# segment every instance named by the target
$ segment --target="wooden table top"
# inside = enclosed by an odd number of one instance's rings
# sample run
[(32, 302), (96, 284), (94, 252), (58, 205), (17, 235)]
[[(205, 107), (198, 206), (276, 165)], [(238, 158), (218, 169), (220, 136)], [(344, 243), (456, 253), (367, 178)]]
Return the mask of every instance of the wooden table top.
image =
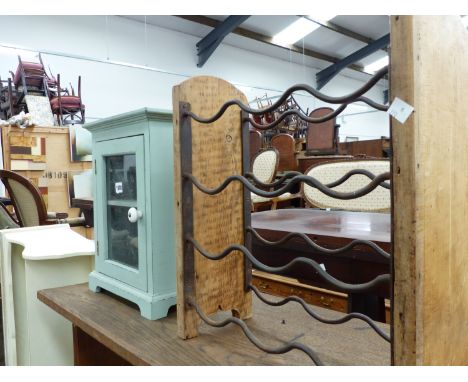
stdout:
[(369, 240), (381, 243), (390, 243), (391, 239), (391, 223), (390, 214), (384, 213), (353, 212), (349, 211), (330, 211), (307, 208), (296, 208), (292, 209), (283, 209), (258, 212), (252, 214), (252, 227), (256, 229), (289, 233), (290, 232), (300, 232), (309, 235), (316, 235), (328, 237), (354, 239)]
[[(169, 317), (156, 321), (152, 321), (142, 318), (136, 308), (111, 295), (91, 292), (85, 284), (76, 285), (39, 291), (38, 298), (47, 305), (126, 360), (135, 365), (312, 365), (312, 361), (303, 353), (297, 350), (281, 355), (273, 355), (262, 352), (247, 340), (241, 329), (232, 324), (222, 328), (212, 328), (202, 323), (199, 337), (185, 341), (177, 337), (177, 325), (175, 312), (170, 313)], [(271, 307), (264, 304), (254, 297), (253, 318), (245, 322), (262, 342), (271, 346), (279, 346), (281, 341), (295, 339), (306, 344), (316, 351), (323, 362), (328, 365), (390, 365), (390, 345), (375, 333), (368, 325), (361, 321), (353, 320), (341, 325), (327, 325), (316, 321), (308, 316), (298, 304), (290, 303), (281, 307)], [(311, 308), (326, 317), (341, 317), (342, 313), (315, 307)], [(388, 333), (389, 325), (376, 323)], [(220, 312), (218, 319), (225, 316)], [(272, 296), (266, 297), (273, 300)]]

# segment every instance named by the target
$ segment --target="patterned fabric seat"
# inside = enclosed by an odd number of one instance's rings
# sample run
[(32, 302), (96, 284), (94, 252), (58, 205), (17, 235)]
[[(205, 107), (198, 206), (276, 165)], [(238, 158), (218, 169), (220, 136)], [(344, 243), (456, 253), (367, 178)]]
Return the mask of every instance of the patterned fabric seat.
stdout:
[[(389, 212), (391, 205), (390, 189), (379, 186), (368, 194), (358, 198), (349, 200), (341, 200), (327, 196), (317, 189), (303, 183), (302, 190), (303, 196), (307, 203), (315, 207), (324, 208), (339, 209), (351, 211), (360, 211)], [(334, 162), (322, 163), (313, 166), (306, 171), (306, 175), (313, 177), (324, 184), (328, 184), (339, 179), (351, 170), (362, 169), (369, 171), (376, 176), (390, 171), (390, 163), (388, 159), (368, 160), (349, 160)], [(368, 185), (371, 181), (366, 175), (353, 175), (342, 184), (333, 188), (333, 190), (343, 192), (352, 192)]]

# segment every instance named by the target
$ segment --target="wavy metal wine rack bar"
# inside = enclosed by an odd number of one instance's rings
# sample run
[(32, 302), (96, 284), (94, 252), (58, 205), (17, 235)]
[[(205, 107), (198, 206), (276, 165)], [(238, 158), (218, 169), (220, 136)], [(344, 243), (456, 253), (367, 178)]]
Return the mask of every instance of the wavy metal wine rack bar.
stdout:
[[(372, 319), (362, 313), (349, 313), (338, 319), (325, 318), (314, 312), (303, 299), (293, 296), (274, 302), (265, 298), (251, 282), (250, 268), (253, 263), (256, 268), (269, 273), (281, 273), (298, 264), (303, 264), (312, 268), (321, 279), (332, 285), (338, 290), (349, 293), (369, 292), (384, 285), (390, 285), (391, 274), (383, 274), (366, 283), (351, 284), (340, 281), (328, 273), (314, 260), (303, 257), (296, 258), (287, 264), (279, 267), (267, 266), (255, 258), (250, 250), (252, 236), (264, 244), (271, 246), (281, 245), (294, 238), (301, 238), (313, 250), (319, 253), (329, 255), (343, 254), (357, 246), (366, 246), (387, 261), (391, 261), (391, 255), (372, 241), (354, 240), (343, 247), (331, 249), (320, 246), (303, 233), (290, 233), (278, 241), (273, 242), (264, 239), (250, 226), (250, 192), (269, 198), (279, 196), (291, 190), (297, 184), (303, 183), (315, 188), (330, 197), (345, 200), (359, 198), (371, 192), (379, 186), (390, 190), (390, 172), (384, 173), (377, 176), (366, 170), (360, 169), (350, 171), (332, 183), (324, 184), (312, 177), (296, 172), (288, 173), (278, 180), (270, 183), (261, 182), (248, 169), (248, 134), (249, 124), (259, 129), (265, 130), (272, 129), (288, 116), (295, 115), (309, 123), (320, 123), (334, 118), (346, 109), (347, 105), (356, 102), (363, 102), (378, 110), (385, 111), (389, 108), (363, 96), (369, 90), (388, 73), (388, 67), (380, 70), (364, 85), (349, 95), (341, 97), (326, 96), (310, 86), (302, 84), (293, 86), (286, 90), (276, 102), (268, 107), (260, 109), (253, 109), (236, 99), (225, 102), (216, 113), (210, 117), (201, 117), (190, 111), (190, 104), (181, 103), (180, 111), (181, 131), (182, 187), (183, 204), (184, 272), (187, 304), (193, 307), (201, 319), (210, 326), (223, 327), (231, 323), (238, 325), (253, 344), (265, 352), (276, 354), (282, 354), (294, 349), (300, 350), (307, 354), (316, 365), (322, 365), (317, 353), (307, 346), (292, 340), (277, 348), (266, 346), (258, 340), (243, 321), (235, 317), (230, 317), (222, 321), (215, 321), (206, 316), (196, 301), (194, 289), (194, 249), (203, 257), (212, 260), (221, 260), (234, 251), (242, 252), (245, 260), (245, 289), (253, 291), (263, 303), (273, 306), (280, 306), (292, 301), (299, 303), (310, 316), (320, 322), (333, 325), (340, 324), (356, 319), (364, 321), (381, 337), (387, 342), (391, 342), (391, 337), (376, 325)], [(228, 108), (236, 105), (242, 110), (241, 115), (243, 151), (243, 175), (231, 175), (215, 188), (207, 187), (191, 174), (191, 119), (203, 124), (210, 124), (220, 119)], [(193, 187), (208, 195), (215, 195), (221, 193), (234, 181), (242, 183), (244, 187), (244, 221), (245, 245), (233, 244), (225, 248), (221, 253), (211, 254), (193, 237)], [(274, 122), (264, 125), (257, 124), (249, 115), (259, 115), (275, 111), (293, 92), (304, 91), (324, 102), (332, 104), (341, 104), (335, 111), (318, 118), (311, 118), (296, 110), (289, 110), (280, 114)], [(371, 181), (365, 186), (352, 192), (339, 192), (333, 189), (356, 175), (364, 175)], [(261, 188), (274, 189), (268, 191)]]
[(356, 284), (350, 284), (341, 281), (332, 276), (321, 267), (319, 263), (311, 259), (303, 257), (299, 257), (280, 267), (272, 267), (264, 264), (255, 258), (251, 252), (244, 245), (234, 244), (227, 247), (220, 253), (216, 254), (212, 254), (202, 247), (200, 243), (192, 237), (186, 235), (185, 239), (188, 243), (192, 244), (197, 251), (204, 257), (211, 260), (220, 260), (228, 256), (231, 252), (238, 251), (242, 253), (248, 260), (260, 270), (269, 273), (279, 274), (287, 271), (297, 264), (303, 264), (309, 266), (314, 269), (317, 274), (326, 282), (334, 286), (338, 290), (349, 293), (360, 293), (369, 292), (381, 286), (390, 282), (390, 274), (383, 274), (366, 283)]

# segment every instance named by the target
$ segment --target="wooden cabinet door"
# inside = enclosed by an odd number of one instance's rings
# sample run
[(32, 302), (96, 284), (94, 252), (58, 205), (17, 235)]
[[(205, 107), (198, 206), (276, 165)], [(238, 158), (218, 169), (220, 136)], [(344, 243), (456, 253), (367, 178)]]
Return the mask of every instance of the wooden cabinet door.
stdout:
[(147, 210), (145, 200), (145, 187), (144, 168), (145, 164), (144, 139), (143, 135), (97, 142), (95, 151), (96, 185), (95, 223), (96, 237), (98, 244), (98, 255), (96, 259), (96, 269), (106, 275), (145, 292), (148, 290), (146, 236), (146, 223), (150, 217), (145, 215)]

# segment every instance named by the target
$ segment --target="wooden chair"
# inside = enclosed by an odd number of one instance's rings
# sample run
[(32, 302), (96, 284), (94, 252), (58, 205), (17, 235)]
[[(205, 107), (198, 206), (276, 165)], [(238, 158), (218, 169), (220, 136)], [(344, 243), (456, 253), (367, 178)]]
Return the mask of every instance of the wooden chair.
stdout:
[[(49, 65), (49, 69), (50, 75), (45, 71), (47, 86), (49, 95), (49, 99), (51, 99), (58, 96), (58, 81), (56, 77), (53, 74)], [(68, 95), (68, 89), (61, 88), (60, 91), (64, 94)], [(39, 60), (42, 66), (45, 68), (45, 66), (42, 60), (41, 54), (39, 52)]]
[(7, 120), (13, 116), (19, 114), (22, 109), (24, 109), (24, 106), (18, 105), (18, 95), (16, 89), (13, 85), (11, 78), (6, 79), (8, 80), (0, 80), (0, 87), (1, 85), (0, 94), (0, 110), (2, 114), (0, 116), (2, 119)]
[(67, 124), (72, 124), (76, 123), (83, 124), (85, 123), (85, 106), (82, 102), (81, 93), (81, 76), (78, 77), (78, 95), (76, 95), (72, 86), (72, 95), (69, 95), (67, 90), (62, 89), (60, 83), (60, 73), (57, 76), (57, 90), (57, 96), (51, 99), (50, 103), (51, 105), (52, 113), (57, 116), (57, 121), (60, 126)]
[(274, 136), (271, 140), (271, 144), (273, 148), (277, 149), (279, 153), (279, 160), (278, 171), (297, 171), (298, 166), (297, 164), (295, 146), (295, 139), (289, 134), (279, 134)]
[(250, 161), (250, 165), (252, 165), (254, 157), (261, 151), (262, 147), (262, 139), (263, 139), (262, 135), (259, 131), (255, 130), (250, 130), (249, 133), (249, 149)]
[(49, 98), (47, 80), (47, 75), (41, 57), (39, 63), (22, 61), (21, 56), (18, 56), (19, 63), (17, 67), (16, 71), (13, 75), (13, 82), (18, 94), (17, 105), (23, 102), (25, 96), (29, 93), (36, 95), (45, 96)]
[[(276, 149), (271, 148), (260, 152), (254, 157), (251, 168), (251, 171), (257, 179), (264, 183), (271, 183), (275, 179), (278, 167), (279, 159), (279, 155)], [(255, 212), (259, 206), (268, 206), (272, 204), (272, 200), (269, 198), (267, 198), (251, 193), (251, 203), (252, 207), (251, 210)]]
[[(336, 117), (328, 121), (319, 123), (308, 123), (307, 127), (306, 142), (306, 155), (330, 155), (338, 153), (339, 137), (339, 125), (336, 124)], [(322, 117), (331, 113), (333, 109), (329, 107), (322, 107), (312, 111), (308, 116), (315, 118)]]
[(64, 223), (74, 226), (84, 225), (84, 218), (68, 218), (68, 214), (64, 213), (47, 212), (45, 204), (38, 188), (26, 178), (14, 172), (6, 170), (0, 170), (0, 178), (4, 185), (11, 199), (15, 214), (8, 213), (12, 220), (21, 227), (25, 227)]
[[(315, 188), (302, 183), (302, 195), (308, 206), (313, 207), (336, 209), (352, 211), (383, 212), (390, 212), (391, 200), (390, 189), (379, 186), (368, 194), (356, 199), (346, 200), (331, 198)], [(390, 172), (390, 161), (387, 159), (353, 159), (347, 160), (321, 163), (311, 166), (304, 174), (315, 178), (324, 184), (328, 184), (337, 180), (350, 171), (356, 169), (362, 169), (367, 170), (376, 176), (386, 172)], [(344, 192), (352, 192), (365, 186), (372, 181), (365, 175), (353, 175), (342, 184), (333, 188), (334, 190)]]
[(2, 80), (0, 76), (0, 118), (4, 120), (7, 120), (6, 113), (6, 111), (9, 105), (8, 104), (8, 80)]

